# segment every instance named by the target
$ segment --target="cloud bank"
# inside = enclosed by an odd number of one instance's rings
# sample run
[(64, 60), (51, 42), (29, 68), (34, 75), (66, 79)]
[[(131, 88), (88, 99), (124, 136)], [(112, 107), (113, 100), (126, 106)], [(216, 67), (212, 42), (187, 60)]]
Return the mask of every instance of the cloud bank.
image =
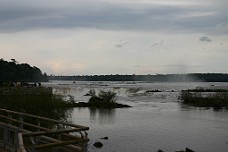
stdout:
[(93, 28), (101, 30), (117, 30), (158, 31), (171, 32), (175, 31), (211, 33), (215, 32), (220, 33), (227, 33), (228, 25), (227, 27), (228, 17), (226, 10), (222, 4), (223, 0), (219, 0), (215, 2), (212, 0), (186, 1), (162, 0), (159, 2), (153, 0), (151, 1), (127, 1), (99, 0), (95, 0), (91, 1), (87, 0), (68, 0), (64, 1), (44, 0), (39, 1), (29, 0), (0, 0), (0, 32), (15, 32), (24, 30), (28, 30), (46, 28)]

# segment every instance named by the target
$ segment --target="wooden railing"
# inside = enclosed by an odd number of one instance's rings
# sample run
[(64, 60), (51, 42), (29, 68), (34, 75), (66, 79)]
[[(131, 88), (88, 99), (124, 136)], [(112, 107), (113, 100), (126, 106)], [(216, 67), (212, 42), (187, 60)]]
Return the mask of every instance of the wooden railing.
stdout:
[(54, 152), (86, 151), (87, 146), (86, 145), (89, 140), (87, 136), (87, 132), (85, 132), (89, 130), (89, 127), (73, 124), (67, 122), (59, 121), (47, 118), (29, 114), (7, 110), (5, 109), (0, 109), (0, 147), (9, 151), (20, 152), (34, 152), (41, 151)]

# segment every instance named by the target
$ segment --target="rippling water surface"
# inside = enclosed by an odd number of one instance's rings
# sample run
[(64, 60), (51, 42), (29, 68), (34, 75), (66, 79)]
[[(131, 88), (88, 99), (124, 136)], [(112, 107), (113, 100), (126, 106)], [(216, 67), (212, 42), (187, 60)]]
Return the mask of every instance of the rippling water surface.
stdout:
[[(107, 90), (115, 91), (118, 97), (117, 102), (131, 105), (132, 108), (115, 109), (109, 110), (105, 109), (85, 108), (74, 108), (71, 113), (72, 113), (70, 120), (77, 124), (85, 125), (90, 127), (89, 134), (90, 141), (89, 144), (88, 151), (111, 152), (157, 152), (159, 148), (167, 152), (172, 152), (179, 150), (183, 150), (187, 147), (198, 152), (226, 152), (228, 148), (228, 111), (227, 109), (216, 111), (210, 108), (198, 108), (186, 106), (181, 104), (178, 97), (181, 90), (189, 89), (193, 89), (197, 87), (210, 88), (228, 88), (228, 83), (159, 83), (125, 82), (86, 82), (58, 81), (52, 81), (43, 85), (50, 86), (54, 88), (55, 93), (62, 93), (68, 95), (72, 95), (76, 101), (88, 101), (89, 97), (84, 95), (91, 89), (95, 89), (97, 91), (102, 90), (109, 91)], [(101, 141), (104, 145), (100, 150), (92, 146), (92, 144), (97, 141)], [(147, 91), (156, 89), (163, 92), (147, 92)], [(108, 140), (99, 139), (108, 136)]]

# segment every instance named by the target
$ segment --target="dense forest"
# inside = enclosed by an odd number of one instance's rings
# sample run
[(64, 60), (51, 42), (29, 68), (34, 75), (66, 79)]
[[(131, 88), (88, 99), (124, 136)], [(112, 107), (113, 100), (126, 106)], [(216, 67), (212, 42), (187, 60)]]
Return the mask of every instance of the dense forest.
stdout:
[(117, 75), (95, 75), (87, 76), (89, 75), (83, 76), (53, 76), (55, 75), (48, 76), (48, 79), (51, 80), (62, 80), (81, 81), (141, 81), (160, 82), (228, 82), (228, 74), (218, 73), (192, 73), (188, 74), (168, 74), (144, 75)]
[(31, 82), (44, 81), (48, 81), (47, 75), (46, 73), (42, 74), (41, 70), (38, 68), (34, 66), (32, 68), (29, 64), (25, 63), (19, 64), (15, 59), (11, 59), (11, 61), (10, 62), (3, 60), (5, 59), (0, 59), (0, 82), (15, 82), (20, 81)]

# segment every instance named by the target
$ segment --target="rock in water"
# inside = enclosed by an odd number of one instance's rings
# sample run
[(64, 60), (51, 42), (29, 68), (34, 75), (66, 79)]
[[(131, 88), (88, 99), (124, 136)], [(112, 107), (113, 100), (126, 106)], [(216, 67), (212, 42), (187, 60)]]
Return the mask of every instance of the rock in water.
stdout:
[(100, 148), (104, 145), (100, 142), (96, 142), (92, 145), (97, 148)]
[(185, 152), (196, 152), (192, 150), (186, 147)]
[(164, 152), (164, 151), (159, 149), (157, 152)]
[(108, 140), (108, 137), (104, 137), (100, 139)]

